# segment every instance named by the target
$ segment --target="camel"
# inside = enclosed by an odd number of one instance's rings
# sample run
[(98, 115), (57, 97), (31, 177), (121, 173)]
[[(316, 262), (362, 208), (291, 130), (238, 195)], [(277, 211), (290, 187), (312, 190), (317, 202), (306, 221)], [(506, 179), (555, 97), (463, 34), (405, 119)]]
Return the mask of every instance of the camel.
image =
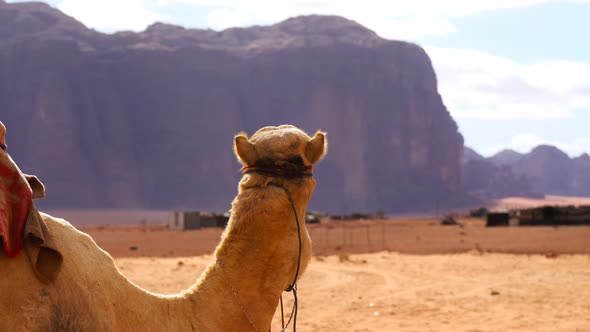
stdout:
[[(292, 283), (297, 267), (299, 244), (294, 212), (284, 188), (289, 191), (298, 216), (301, 239), (300, 274), (304, 271), (311, 257), (311, 240), (305, 227), (305, 211), (315, 187), (313, 176), (295, 176), (291, 173), (281, 171), (294, 165), (309, 172), (311, 166), (323, 158), (327, 150), (325, 133), (318, 131), (313, 138), (294, 126), (284, 125), (276, 127), (263, 127), (250, 138), (243, 132), (235, 136), (234, 149), (237, 158), (244, 166), (244, 174), (239, 182), (237, 195), (232, 203), (230, 220), (215, 251), (213, 260), (189, 289), (173, 295), (156, 294), (143, 289), (128, 280), (117, 268), (111, 256), (97, 245), (90, 236), (78, 230), (65, 220), (40, 213), (64, 259), (59, 273), (53, 282), (43, 283), (33, 273), (29, 262), (23, 254), (9, 259), (0, 252), (0, 331), (268, 331), (281, 294)], [(279, 172), (273, 173), (275, 165)]]

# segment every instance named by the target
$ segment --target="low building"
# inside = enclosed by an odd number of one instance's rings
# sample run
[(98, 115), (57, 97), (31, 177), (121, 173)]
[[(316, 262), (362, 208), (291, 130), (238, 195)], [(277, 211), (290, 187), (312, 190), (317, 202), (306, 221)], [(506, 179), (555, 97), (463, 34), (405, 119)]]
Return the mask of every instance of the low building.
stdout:
[(506, 212), (492, 212), (487, 214), (486, 219), (486, 227), (488, 227), (509, 226), (510, 218), (510, 214)]
[(543, 206), (535, 208), (516, 210), (509, 212), (491, 213), (487, 214), (486, 227), (507, 226), (567, 226), (590, 225), (590, 206)]
[(573, 226), (578, 225), (590, 225), (590, 206), (581, 206), (577, 207), (573, 206), (558, 207), (550, 206), (544, 206), (544, 207), (522, 210), (517, 213), (520, 225), (527, 225), (531, 226), (540, 225), (553, 225), (557, 226), (562, 225), (569, 225)]
[(185, 230), (198, 229), (201, 227), (200, 212), (198, 211), (175, 211), (171, 213), (168, 225), (170, 229), (175, 230)]
[(207, 227), (218, 227), (225, 228), (229, 219), (229, 213), (221, 214), (202, 213), (198, 211), (175, 211), (171, 213), (168, 225), (169, 229), (176, 230), (192, 230)]

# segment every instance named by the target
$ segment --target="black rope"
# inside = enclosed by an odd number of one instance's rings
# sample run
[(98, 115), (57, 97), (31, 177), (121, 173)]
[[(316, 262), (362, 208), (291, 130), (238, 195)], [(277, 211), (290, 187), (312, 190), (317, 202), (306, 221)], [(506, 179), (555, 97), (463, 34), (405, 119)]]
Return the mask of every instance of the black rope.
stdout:
[(281, 326), (283, 330), (285, 328), (284, 317), (283, 305), (282, 294), (281, 294), (280, 298), (281, 314)]
[(298, 304), (297, 289), (296, 284), (293, 288), (294, 304), (294, 308), (293, 327), (293, 331), (295, 332), (296, 330), (296, 325), (298, 310)]
[(279, 188), (283, 189), (287, 195), (293, 211), (295, 217), (297, 229), (298, 241), (299, 248), (298, 252), (297, 267), (294, 277), (293, 281), (285, 291), (289, 292), (295, 289), (295, 285), (297, 281), (300, 270), (302, 250), (302, 245), (301, 232), (299, 220), (295, 205), (292, 197), (290, 193), (286, 187), (282, 185), (278, 185)]

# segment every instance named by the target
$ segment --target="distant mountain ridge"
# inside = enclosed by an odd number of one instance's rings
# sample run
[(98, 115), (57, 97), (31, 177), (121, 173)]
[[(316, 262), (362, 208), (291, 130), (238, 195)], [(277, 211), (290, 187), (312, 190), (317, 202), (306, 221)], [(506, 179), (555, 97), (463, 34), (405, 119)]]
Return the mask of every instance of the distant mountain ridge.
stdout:
[(485, 159), (483, 156), (474, 150), (466, 146), (464, 147), (463, 158), (463, 163), (465, 163), (474, 160), (481, 160)]
[(512, 166), (513, 165), (519, 160), (523, 157), (523, 154), (510, 149), (506, 149), (501, 151), (500, 151), (489, 158), (492, 162), (498, 166), (504, 165), (508, 165)]
[(189, 29), (157, 22), (142, 32), (99, 33), (43, 3), (1, 3), (0, 8), (0, 111), (8, 130), (9, 151), (24, 171), (36, 174), (47, 184), (47, 197), (40, 205), (55, 208), (106, 208), (201, 209), (221, 212), (229, 209), (240, 173), (231, 147), (233, 135), (242, 130), (252, 133), (262, 126), (290, 123), (313, 133), (317, 129), (327, 130), (331, 148), (327, 157), (314, 171), (319, 182), (310, 208), (332, 212), (417, 211), (463, 205), (471, 201), (462, 188), (461, 163), (463, 139), (437, 91), (437, 80), (426, 51), (413, 43), (385, 40), (357, 23), (340, 17), (311, 15), (289, 19), (271, 26), (229, 29), (222, 31)]
[[(566, 153), (553, 146), (541, 145), (536, 147), (526, 154), (522, 154), (512, 150), (503, 150), (490, 157), (476, 160), (466, 160), (464, 164), (464, 184), (467, 191), (472, 192), (477, 192), (485, 196), (493, 197), (512, 196), (536, 196), (544, 194), (575, 196), (590, 196), (590, 157), (586, 152), (578, 157), (570, 158)], [(464, 153), (470, 155), (474, 153), (472, 149), (466, 148)]]

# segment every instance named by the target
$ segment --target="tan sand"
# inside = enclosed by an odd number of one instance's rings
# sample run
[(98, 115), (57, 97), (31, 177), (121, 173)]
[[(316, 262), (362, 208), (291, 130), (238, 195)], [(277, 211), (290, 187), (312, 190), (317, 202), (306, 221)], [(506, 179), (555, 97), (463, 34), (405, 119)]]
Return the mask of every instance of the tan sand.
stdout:
[[(377, 252), (386, 250), (414, 254), (434, 254), (466, 252), (474, 249), (493, 252), (535, 254), (590, 254), (590, 226), (568, 227), (504, 227), (486, 228), (482, 219), (459, 219), (465, 226), (440, 226), (440, 219), (426, 219), (397, 220), (389, 221), (333, 222), (322, 224), (307, 225), (314, 244), (314, 253), (324, 255), (342, 252), (357, 253)], [(101, 247), (117, 257), (169, 257), (211, 254), (219, 241), (222, 229), (218, 228), (208, 228), (195, 231), (171, 231), (162, 226), (105, 226), (82, 228), (89, 233)]]
[[(300, 307), (298, 331), (372, 331), (501, 332), (524, 331), (569, 332), (590, 332), (590, 227), (513, 227), (485, 228), (481, 219), (460, 219), (464, 226), (441, 226), (436, 218), (412, 220), (344, 222), (309, 225), (316, 255), (299, 284)], [(219, 240), (221, 229), (205, 229), (197, 231), (171, 231), (162, 226), (113, 226), (85, 228), (99, 244), (116, 257), (116, 263), (130, 279), (149, 290), (164, 293), (178, 292), (193, 283), (207, 264), (212, 261), (211, 254)], [(280, 321), (276, 313), (272, 331), (279, 331)]]
[[(368, 254), (315, 257), (299, 284), (300, 305), (298, 331), (437, 331), (444, 332), (509, 331), (590, 332), (590, 255), (570, 255), (553, 258), (537, 255), (480, 254), (475, 252), (453, 255), (433, 255), (419, 256), (385, 252)], [(183, 258), (117, 258), (116, 263), (131, 280), (151, 291), (166, 293), (173, 293), (188, 287), (212, 258), (208, 256)], [(277, 313), (272, 331), (279, 331), (280, 321)]]

